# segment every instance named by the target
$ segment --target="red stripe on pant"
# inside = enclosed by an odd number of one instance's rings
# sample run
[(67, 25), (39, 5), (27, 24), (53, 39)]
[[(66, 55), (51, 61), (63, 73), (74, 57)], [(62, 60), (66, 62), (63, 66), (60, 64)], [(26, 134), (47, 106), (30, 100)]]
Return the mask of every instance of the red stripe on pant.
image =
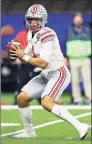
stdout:
[(61, 86), (64, 80), (65, 76), (65, 72), (63, 67), (60, 68), (61, 76), (59, 80), (55, 86), (52, 92), (51, 91), (50, 97), (52, 97), (53, 98), (56, 94), (58, 90)]

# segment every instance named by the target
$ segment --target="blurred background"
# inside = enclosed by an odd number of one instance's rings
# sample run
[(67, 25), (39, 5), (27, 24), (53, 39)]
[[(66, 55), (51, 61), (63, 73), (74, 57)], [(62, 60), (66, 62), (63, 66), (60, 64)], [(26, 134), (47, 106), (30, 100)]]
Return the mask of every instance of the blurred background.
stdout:
[[(66, 64), (71, 71), (71, 68), (69, 62), (69, 58), (66, 51), (66, 45), (67, 41), (68, 29), (73, 27), (73, 19), (76, 13), (81, 13), (84, 22), (83, 23), (83, 27), (87, 27), (90, 32), (92, 27), (91, 12), (91, 1), (89, 0), (2, 0), (1, 5), (1, 91), (2, 95), (1, 96), (1, 104), (16, 104), (16, 96), (20, 90), (22, 86), (23, 85), (29, 80), (39, 73), (37, 73), (33, 72), (34, 67), (30, 65), (26, 69), (26, 66), (11, 62), (7, 55), (7, 48), (6, 46), (8, 42), (15, 38), (15, 37), (18, 33), (19, 32), (25, 29), (26, 29), (25, 24), (25, 14), (28, 8), (35, 3), (43, 5), (47, 10), (48, 14), (48, 21), (47, 26), (51, 28), (56, 32), (59, 39), (61, 49), (64, 55), (66, 62)], [(86, 96), (84, 88), (83, 81), (82, 77), (80, 75), (80, 80), (78, 84), (80, 87), (81, 93), (83, 100), (77, 101), (74, 103), (74, 100), (72, 88), (72, 84), (69, 85), (65, 91), (63, 95), (59, 101), (63, 101), (64, 105), (65, 104), (90, 104), (85, 102), (86, 97), (90, 97), (91, 95), (89, 94), (90, 96)], [(22, 81), (24, 77), (22, 75), (20, 79), (20, 70), (23, 73), (23, 69), (25, 71), (24, 74), (25, 75), (27, 76), (26, 80)], [(32, 104), (39, 104), (39, 101), (33, 101)], [(91, 64), (90, 66), (90, 70), (86, 69), (85, 73), (91, 70)], [(91, 57), (89, 53), (88, 57), (91, 61)], [(91, 43), (91, 39), (86, 39), (89, 40)], [(89, 36), (89, 35), (90, 34), (86, 35)], [(21, 85), (20, 83), (21, 80)], [(77, 97), (78, 93), (76, 96)]]

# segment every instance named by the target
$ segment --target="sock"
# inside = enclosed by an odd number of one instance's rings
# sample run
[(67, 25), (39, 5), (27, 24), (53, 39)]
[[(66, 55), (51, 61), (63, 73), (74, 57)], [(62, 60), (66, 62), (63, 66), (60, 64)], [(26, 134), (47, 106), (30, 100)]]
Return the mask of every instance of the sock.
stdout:
[(55, 104), (51, 112), (55, 114), (57, 116), (68, 122), (74, 126), (79, 132), (80, 129), (80, 124), (81, 124), (75, 117), (70, 114), (64, 106), (62, 106)]
[(32, 118), (32, 109), (31, 111), (30, 107), (25, 107), (27, 108), (19, 108), (20, 115), (23, 123), (24, 125), (24, 129), (26, 132), (33, 131)]

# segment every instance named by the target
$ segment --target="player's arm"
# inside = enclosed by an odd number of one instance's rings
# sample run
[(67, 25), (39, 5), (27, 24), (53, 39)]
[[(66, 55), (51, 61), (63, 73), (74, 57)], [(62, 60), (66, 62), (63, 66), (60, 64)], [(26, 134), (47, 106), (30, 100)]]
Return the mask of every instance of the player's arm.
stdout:
[(49, 41), (44, 43), (43, 42), (40, 54), (40, 57), (39, 58), (35, 58), (27, 55), (28, 54), (25, 54), (23, 50), (19, 49), (12, 51), (11, 52), (13, 53), (12, 56), (16, 56), (21, 59), (24, 60), (24, 61), (29, 63), (35, 66), (39, 67), (43, 69), (45, 69), (48, 65), (49, 60), (52, 53), (52, 41)]
[(52, 47), (53, 39), (55, 38), (56, 34), (55, 32), (51, 30), (48, 30), (46, 31), (41, 34), (41, 38), (42, 46), (40, 53), (40, 57), (38, 58), (30, 57), (30, 58), (26, 55), (23, 56), (23, 60), (24, 59), (30, 63), (31, 64), (37, 67), (39, 67), (43, 69), (45, 69), (48, 65), (49, 60), (52, 54)]
[[(41, 47), (40, 56), (41, 57), (37, 58), (30, 57), (28, 61), (30, 64), (34, 65), (43, 69), (45, 69), (48, 65), (49, 60), (52, 54), (52, 47), (53, 39), (54, 39), (56, 35), (54, 31), (50, 30), (46, 29), (48, 30), (43, 31), (41, 35), (42, 49)], [(23, 57), (26, 58), (25, 54)]]
[(48, 64), (44, 59), (40, 58), (36, 58), (30, 57), (28, 61), (29, 63), (37, 67), (39, 67), (43, 69), (45, 69), (48, 65)]
[[(48, 65), (49, 60), (52, 53), (52, 41), (49, 41), (44, 43), (43, 42), (40, 54), (40, 56), (41, 57), (37, 58), (30, 57), (28, 61), (30, 64), (34, 65), (43, 69), (45, 69)], [(25, 57), (25, 56), (24, 55), (24, 57)]]

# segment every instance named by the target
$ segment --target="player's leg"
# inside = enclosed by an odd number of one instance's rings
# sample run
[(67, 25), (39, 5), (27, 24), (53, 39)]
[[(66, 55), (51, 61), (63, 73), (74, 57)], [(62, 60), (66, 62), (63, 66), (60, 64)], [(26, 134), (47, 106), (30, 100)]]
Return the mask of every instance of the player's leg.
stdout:
[[(28, 64), (18, 64), (17, 75), (17, 87), (15, 93), (15, 99), (14, 104), (17, 104), (17, 96), (21, 91), (22, 87), (31, 79), (41, 73), (37, 72), (36, 73), (32, 70), (34, 70), (34, 66), (31, 65), (27, 63)], [(41, 100), (39, 97), (37, 100), (39, 103), (40, 104), (41, 104)], [(30, 70), (31, 68), (31, 72)]]
[(17, 97), (17, 102), (20, 115), (24, 126), (24, 132), (17, 135), (12, 136), (18, 138), (35, 138), (36, 136), (36, 134), (33, 128), (32, 121), (32, 110), (29, 105), (29, 103), (31, 100), (31, 99), (26, 92), (21, 92)]
[[(85, 93), (86, 96), (88, 100), (87, 99), (87, 103), (91, 105), (91, 99), (92, 101), (91, 94), (91, 61), (88, 57), (87, 59), (83, 60), (82, 65), (81, 72), (83, 80), (84, 87)], [(86, 73), (85, 74), (85, 72), (86, 72)]]
[[(42, 99), (41, 103), (43, 107), (57, 116), (63, 119), (73, 125), (78, 131), (80, 135), (80, 138), (83, 139), (87, 133), (88, 131), (88, 126), (85, 124), (80, 123), (75, 117), (70, 114), (64, 106), (59, 105), (55, 103), (56, 99), (57, 101), (58, 99), (64, 90), (68, 85), (70, 82), (70, 74), (67, 68), (61, 68), (61, 70), (59, 70), (53, 74), (53, 75), (47, 84), (42, 95)], [(56, 80), (57, 77), (57, 82)]]
[(34, 99), (40, 97), (44, 89), (45, 85), (46, 85), (44, 80), (42, 79), (41, 79), (40, 75), (34, 78), (30, 81), (23, 87), (21, 91), (22, 91), (17, 97), (17, 101), (20, 114), (24, 127), (24, 132), (17, 135), (12, 136), (18, 138), (35, 138), (36, 136), (36, 134), (33, 128), (32, 121), (32, 111), (29, 105), (29, 102)]

